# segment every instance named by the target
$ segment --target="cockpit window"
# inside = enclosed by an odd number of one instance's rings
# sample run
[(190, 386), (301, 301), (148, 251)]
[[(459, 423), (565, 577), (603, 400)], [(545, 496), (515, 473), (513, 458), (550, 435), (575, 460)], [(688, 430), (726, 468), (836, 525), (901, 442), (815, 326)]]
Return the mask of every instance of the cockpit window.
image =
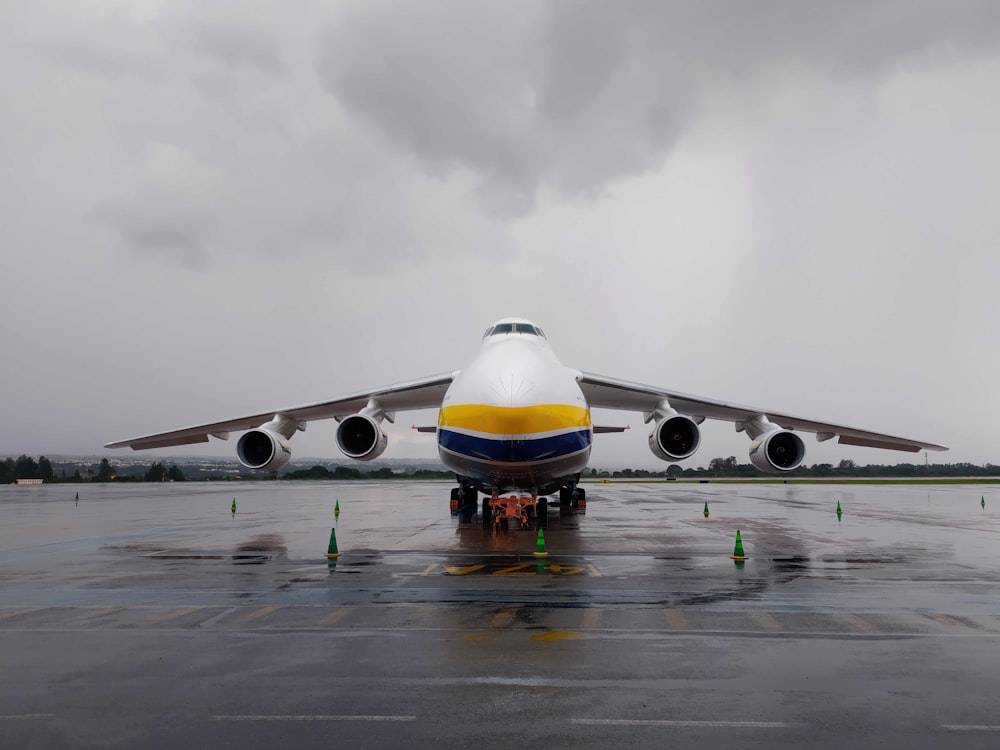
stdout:
[(544, 334), (539, 328), (527, 323), (501, 323), (487, 329), (484, 338), (495, 335), (515, 333), (526, 334), (539, 336), (545, 338)]

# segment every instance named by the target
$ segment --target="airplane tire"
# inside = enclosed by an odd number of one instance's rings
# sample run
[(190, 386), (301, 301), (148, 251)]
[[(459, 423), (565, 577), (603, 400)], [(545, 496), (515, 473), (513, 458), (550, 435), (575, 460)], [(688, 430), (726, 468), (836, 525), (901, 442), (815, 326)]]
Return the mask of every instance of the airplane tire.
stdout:
[(471, 488), (466, 488), (460, 491), (460, 494), (462, 498), (462, 503), (463, 507), (470, 508), (474, 511), (478, 501), (478, 494), (476, 490)]

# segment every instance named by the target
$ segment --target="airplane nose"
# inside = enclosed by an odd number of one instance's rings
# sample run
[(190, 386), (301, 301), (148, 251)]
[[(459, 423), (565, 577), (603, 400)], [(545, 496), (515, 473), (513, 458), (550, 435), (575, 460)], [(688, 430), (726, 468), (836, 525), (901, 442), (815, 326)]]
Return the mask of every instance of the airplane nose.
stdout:
[(521, 373), (511, 372), (498, 377), (495, 383), (494, 388), (506, 404), (512, 407), (522, 406), (531, 403), (532, 396), (536, 389), (533, 380)]

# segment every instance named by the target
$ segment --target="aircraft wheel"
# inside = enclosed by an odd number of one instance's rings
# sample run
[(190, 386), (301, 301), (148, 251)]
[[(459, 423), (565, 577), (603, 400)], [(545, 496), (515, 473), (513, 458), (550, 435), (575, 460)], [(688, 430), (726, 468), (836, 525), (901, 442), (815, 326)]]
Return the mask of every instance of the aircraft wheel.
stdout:
[(562, 487), (559, 491), (559, 501), (560, 505), (565, 506), (570, 506), (572, 503), (572, 490), (567, 487)]
[(451, 514), (454, 515), (458, 513), (461, 503), (460, 492), (459, 488), (452, 488), (450, 492), (450, 505), (449, 505)]
[(482, 516), (484, 521), (488, 521), (492, 516), (492, 510), (489, 503), (491, 498), (484, 497), (482, 501)]
[(471, 508), (474, 511), (476, 507), (478, 499), (478, 495), (477, 490), (467, 487), (460, 490), (459, 493), (463, 507)]
[(545, 520), (547, 517), (547, 511), (548, 505), (547, 498), (542, 497), (538, 499), (536, 510), (536, 515), (538, 520)]

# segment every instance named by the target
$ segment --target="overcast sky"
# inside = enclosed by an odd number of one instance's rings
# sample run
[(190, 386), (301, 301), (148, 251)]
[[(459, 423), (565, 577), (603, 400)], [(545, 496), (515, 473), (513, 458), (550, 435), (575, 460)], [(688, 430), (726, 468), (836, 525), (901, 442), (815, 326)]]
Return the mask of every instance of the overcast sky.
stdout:
[[(1000, 4), (992, 0), (813, 2), (341, 2), (0, 0), (0, 345), (3, 379), (1, 453), (133, 455), (100, 448), (112, 440), (336, 397), (368, 387), (459, 368), (476, 353), (483, 330), (498, 317), (523, 314), (542, 326), (564, 364), (612, 376), (952, 446), (931, 462), (1000, 462), (1000, 301), (1000, 208)], [(634, 425), (630, 434), (597, 436), (592, 465), (653, 465), (640, 415), (597, 413), (599, 423)], [(923, 461), (924, 456), (820, 444), (808, 438), (806, 463)], [(707, 425), (692, 467), (729, 454), (746, 463), (747, 440), (728, 424)], [(400, 415), (386, 457), (436, 456), (432, 437), (405, 429), (436, 416)], [(292, 441), (295, 456), (337, 457), (334, 423), (316, 422)], [(235, 455), (235, 441), (156, 453)]]

